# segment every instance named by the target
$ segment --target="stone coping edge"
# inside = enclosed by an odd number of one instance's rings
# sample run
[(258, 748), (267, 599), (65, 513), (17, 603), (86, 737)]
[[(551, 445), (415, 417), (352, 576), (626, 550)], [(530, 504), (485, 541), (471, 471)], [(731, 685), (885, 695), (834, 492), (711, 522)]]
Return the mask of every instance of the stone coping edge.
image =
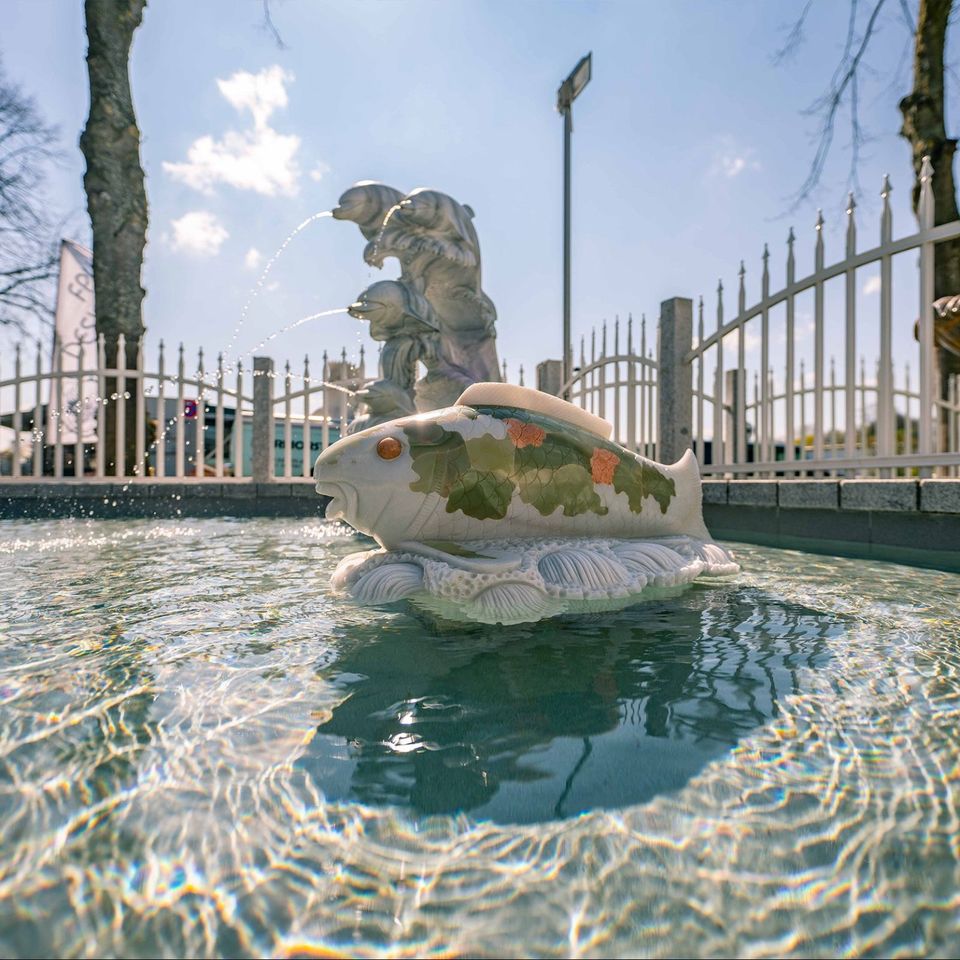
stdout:
[(758, 544), (813, 553), (874, 559), (956, 572), (960, 572), (960, 514), (921, 512), (870, 511), (777, 507), (745, 507), (734, 504), (705, 504), (704, 517), (711, 534), (719, 540)]
[(249, 480), (205, 480), (200, 482), (162, 479), (139, 480), (130, 482), (103, 480), (11, 480), (0, 477), (0, 519), (86, 518), (221, 517), (323, 517), (328, 498), (317, 494), (312, 480), (287, 480), (268, 483), (255, 483)]
[(960, 479), (798, 479), (722, 480), (704, 479), (703, 484), (703, 501), (705, 505), (724, 505), (754, 507), (781, 507), (793, 509), (812, 509), (842, 511), (870, 511), (875, 512), (960, 514)]

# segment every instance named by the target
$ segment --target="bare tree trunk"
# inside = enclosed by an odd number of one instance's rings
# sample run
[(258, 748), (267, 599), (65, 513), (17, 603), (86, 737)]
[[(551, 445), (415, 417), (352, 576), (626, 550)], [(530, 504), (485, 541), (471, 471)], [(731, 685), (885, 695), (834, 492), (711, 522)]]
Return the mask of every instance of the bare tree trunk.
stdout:
[[(140, 137), (131, 94), (128, 65), (133, 34), (141, 22), (147, 0), (85, 0), (85, 17), (88, 42), (87, 60), (90, 88), (90, 112), (79, 142), (87, 164), (84, 183), (92, 226), (96, 331), (105, 337), (108, 364), (115, 358), (119, 333), (126, 336), (126, 366), (135, 366), (137, 343), (143, 333), (141, 272), (147, 225), (147, 203), (140, 157)], [(113, 470), (118, 405), (107, 403), (105, 407), (108, 472)], [(131, 470), (141, 452), (134, 449), (134, 400), (126, 403), (126, 470)], [(116, 391), (115, 381), (107, 382), (108, 397)]]
[[(911, 143), (915, 173), (913, 204), (916, 213), (919, 205), (921, 164), (924, 156), (930, 156), (934, 171), (932, 185), (935, 208), (935, 225), (951, 222), (959, 218), (953, 167), (957, 139), (947, 138), (944, 105), (944, 52), (952, 0), (920, 0), (914, 50), (913, 91), (898, 104), (904, 119), (900, 134)], [(935, 250), (934, 299), (960, 294), (960, 239), (938, 243)], [(960, 372), (960, 358), (943, 348), (942, 339), (946, 332), (935, 328), (941, 400), (948, 398), (948, 380), (951, 374)], [(941, 418), (941, 449), (945, 449), (947, 422), (945, 410)]]

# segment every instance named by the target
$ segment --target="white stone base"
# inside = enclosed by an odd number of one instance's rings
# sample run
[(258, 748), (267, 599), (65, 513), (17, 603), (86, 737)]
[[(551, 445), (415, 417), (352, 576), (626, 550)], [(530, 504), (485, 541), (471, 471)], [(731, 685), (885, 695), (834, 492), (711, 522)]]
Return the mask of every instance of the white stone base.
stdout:
[(501, 541), (473, 541), (462, 544), (407, 544), (399, 551), (374, 550), (351, 555), (340, 562), (332, 580), (335, 590), (362, 605), (374, 606), (406, 600), (449, 620), (508, 625), (539, 620), (569, 613), (589, 613), (622, 608), (703, 577), (729, 577), (740, 570), (732, 555), (718, 544), (680, 536), (651, 540), (579, 539), (548, 539)]

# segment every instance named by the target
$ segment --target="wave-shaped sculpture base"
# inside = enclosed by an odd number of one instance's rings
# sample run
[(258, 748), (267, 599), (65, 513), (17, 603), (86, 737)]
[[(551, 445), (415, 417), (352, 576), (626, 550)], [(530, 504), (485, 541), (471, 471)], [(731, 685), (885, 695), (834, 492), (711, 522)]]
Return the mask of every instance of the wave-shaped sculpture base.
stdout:
[(680, 536), (652, 540), (562, 539), (410, 543), (397, 550), (378, 549), (351, 555), (340, 562), (333, 578), (334, 589), (362, 605), (376, 606), (406, 600), (444, 619), (506, 625), (535, 621), (566, 614), (620, 609), (704, 577), (729, 577), (740, 570), (731, 553), (716, 543)]

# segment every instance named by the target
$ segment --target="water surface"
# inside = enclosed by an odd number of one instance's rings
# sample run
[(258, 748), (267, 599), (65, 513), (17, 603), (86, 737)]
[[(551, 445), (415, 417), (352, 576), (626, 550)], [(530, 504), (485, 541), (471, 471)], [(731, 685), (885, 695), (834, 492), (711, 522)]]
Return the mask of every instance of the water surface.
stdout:
[(0, 955), (288, 955), (326, 951), (362, 955), (723, 955), (950, 954), (960, 935), (960, 575), (751, 547), (738, 550), (745, 573), (734, 583), (703, 585), (614, 614), (507, 628), (437, 626), (403, 610), (363, 611), (328, 595), (328, 577), (339, 558), (363, 545), (340, 527), (309, 521), (0, 522)]

